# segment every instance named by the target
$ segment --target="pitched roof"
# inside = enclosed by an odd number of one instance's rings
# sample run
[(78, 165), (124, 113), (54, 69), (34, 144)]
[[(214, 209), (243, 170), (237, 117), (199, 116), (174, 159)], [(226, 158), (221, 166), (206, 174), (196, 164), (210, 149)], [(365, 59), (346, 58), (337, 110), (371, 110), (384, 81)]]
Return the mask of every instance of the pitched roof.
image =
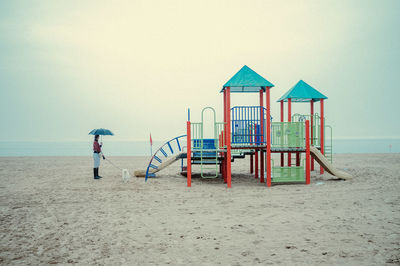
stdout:
[(230, 87), (230, 91), (239, 93), (242, 92), (259, 92), (262, 88), (264, 92), (266, 87), (274, 87), (274, 85), (264, 78), (248, 67), (248, 66), (244, 65), (230, 80), (223, 85), (221, 92), (223, 92), (226, 87)]
[(302, 80), (298, 82), (288, 91), (281, 97), (279, 98), (277, 102), (283, 101), (286, 102), (290, 97), (292, 102), (307, 102), (311, 100), (318, 101), (321, 99), (328, 99), (328, 97), (327, 97), (318, 91)]

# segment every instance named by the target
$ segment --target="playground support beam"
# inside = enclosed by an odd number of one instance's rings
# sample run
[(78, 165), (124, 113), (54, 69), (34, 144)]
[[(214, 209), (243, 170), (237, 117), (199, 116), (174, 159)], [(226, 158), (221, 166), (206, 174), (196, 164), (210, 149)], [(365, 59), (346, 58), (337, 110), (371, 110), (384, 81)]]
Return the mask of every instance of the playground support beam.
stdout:
[[(260, 132), (261, 138), (260, 136), (261, 144), (262, 146), (264, 142), (264, 119), (263, 93), (263, 89), (261, 89), (259, 93), (260, 95)], [(264, 153), (262, 148), (260, 151), (260, 183), (264, 183)]]
[(310, 184), (310, 127), (309, 120), (306, 120), (305, 124), (305, 128), (306, 146), (306, 161), (305, 159), (306, 167), (306, 184)]
[(250, 174), (253, 174), (254, 170), (253, 165), (254, 164), (253, 161), (253, 154), (251, 154), (250, 157)]
[[(313, 130), (314, 124), (314, 102), (312, 99), (310, 102), (310, 122), (311, 126), (310, 137), (310, 141), (311, 141), (310, 145), (313, 145), (314, 143), (314, 134)], [(311, 171), (314, 171), (314, 158), (311, 158)]]
[[(288, 122), (291, 122), (291, 98), (288, 98)], [(292, 166), (291, 165), (291, 152), (288, 152), (288, 167)]]
[(231, 130), (230, 111), (230, 87), (228, 87), (226, 88), (227, 92), (227, 97), (226, 102), (227, 108), (227, 187), (230, 188), (231, 188)]
[[(258, 160), (259, 160), (258, 157), (258, 149), (255, 149), (255, 178), (259, 179), (259, 169), (258, 165), (259, 167)], [(258, 145), (257, 140), (257, 133), (258, 135), (257, 128), (257, 124), (254, 125), (255, 129), (254, 131), (255, 139), (255, 144)]]
[[(224, 130), (223, 134), (224, 142), (224, 146), (227, 147), (227, 124), (226, 113), (227, 115), (226, 106), (226, 90), (223, 91), (224, 109)], [(224, 152), (224, 157), (222, 162), (223, 168), (223, 175), (224, 183), (227, 183), (227, 166), (226, 162), (227, 154), (228, 153)]]
[(187, 121), (187, 186), (190, 187), (191, 187), (191, 125), (190, 121)]
[[(284, 102), (282, 99), (280, 102), (280, 109), (281, 113), (280, 114), (281, 122), (284, 122)], [(281, 167), (284, 167), (284, 154), (285, 153), (281, 152)]]
[(266, 104), (267, 112), (266, 117), (267, 115), (266, 124), (267, 122), (266, 129), (267, 129), (266, 136), (267, 140), (266, 142), (266, 146), (267, 170), (266, 178), (267, 180), (267, 186), (270, 187), (271, 185), (271, 121), (270, 116), (271, 118), (270, 111), (270, 87), (266, 87)]
[[(320, 99), (320, 116), (321, 114), (320, 121), (320, 150), (323, 155), (324, 155), (324, 141), (325, 143), (324, 136), (324, 99)], [(324, 174), (324, 169), (321, 165), (320, 167), (320, 173), (321, 175)]]

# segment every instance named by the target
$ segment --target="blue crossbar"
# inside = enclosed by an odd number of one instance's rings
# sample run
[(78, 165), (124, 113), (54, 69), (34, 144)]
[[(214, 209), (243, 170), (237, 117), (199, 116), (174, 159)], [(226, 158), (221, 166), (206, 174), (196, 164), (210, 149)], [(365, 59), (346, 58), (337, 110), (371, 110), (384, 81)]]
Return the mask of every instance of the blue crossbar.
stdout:
[(179, 151), (181, 151), (181, 148), (178, 138), (176, 138), (177, 143)]
[(149, 166), (154, 169), (158, 169), (158, 167), (152, 164), (149, 165)]
[(168, 157), (167, 153), (161, 148), (160, 149), (160, 150), (165, 157)]
[(154, 155), (154, 159), (155, 159), (160, 163), (162, 163), (162, 161), (159, 157), (155, 156)]
[(156, 174), (154, 173), (150, 173), (149, 172), (148, 177), (156, 177)]
[(174, 154), (173, 150), (170, 144), (170, 142), (167, 143), (169, 147), (172, 154)]

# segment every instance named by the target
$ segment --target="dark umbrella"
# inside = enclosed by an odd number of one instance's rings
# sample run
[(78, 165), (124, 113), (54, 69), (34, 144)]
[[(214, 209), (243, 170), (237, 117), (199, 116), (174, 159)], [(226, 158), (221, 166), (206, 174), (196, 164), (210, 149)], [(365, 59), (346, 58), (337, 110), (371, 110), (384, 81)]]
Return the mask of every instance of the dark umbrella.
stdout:
[(112, 136), (114, 135), (110, 130), (102, 128), (98, 128), (100, 129), (93, 129), (90, 133), (89, 131), (89, 135), (112, 135)]
[[(89, 131), (89, 135), (98, 135), (102, 136), (105, 135), (109, 135), (113, 136), (114, 135), (110, 130), (102, 128), (98, 128), (100, 129), (93, 129), (90, 133)], [(102, 138), (101, 136), (101, 140), (102, 142)]]

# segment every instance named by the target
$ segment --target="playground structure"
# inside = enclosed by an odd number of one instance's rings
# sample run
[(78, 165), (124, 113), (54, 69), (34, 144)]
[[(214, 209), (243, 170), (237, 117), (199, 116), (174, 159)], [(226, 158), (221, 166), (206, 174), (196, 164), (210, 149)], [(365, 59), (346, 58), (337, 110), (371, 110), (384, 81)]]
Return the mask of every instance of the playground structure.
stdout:
[[(201, 122), (191, 122), (190, 117), (190, 110), (188, 110), (188, 118), (186, 128), (186, 134), (172, 139), (159, 148), (152, 157), (145, 171), (136, 171), (135, 176), (155, 177), (157, 172), (170, 165), (177, 160), (181, 160), (181, 171), (187, 178), (187, 186), (191, 187), (192, 165), (199, 165), (201, 178), (217, 178), (221, 176), (228, 187), (232, 187), (232, 177), (231, 164), (236, 159), (242, 159), (250, 155), (250, 173), (269, 187), (275, 183), (301, 183), (310, 184), (310, 172), (314, 170), (315, 165), (314, 158), (320, 166), (320, 174), (324, 174), (324, 170), (340, 179), (349, 179), (350, 175), (334, 168), (332, 164), (332, 129), (329, 125), (325, 125), (324, 108), (324, 101), (328, 98), (301, 80), (280, 98), (280, 122), (273, 121), (270, 112), (270, 90), (274, 85), (248, 67), (244, 66), (223, 86), (222, 91), (224, 105), (222, 122), (217, 121), (214, 108), (208, 107), (204, 108), (201, 113)], [(259, 93), (259, 106), (231, 106), (231, 93)], [(292, 104), (297, 102), (310, 103), (310, 114), (292, 114)], [(205, 137), (205, 112), (211, 112), (213, 118), (212, 125), (212, 135)], [(272, 152), (280, 154), (280, 163), (276, 164), (271, 157)], [(316, 102), (320, 102), (320, 114), (314, 112), (314, 106)], [(287, 122), (284, 118), (284, 102), (288, 104)], [(325, 137), (328, 129), (328, 142)], [(304, 153), (304, 160), (300, 158)]]

